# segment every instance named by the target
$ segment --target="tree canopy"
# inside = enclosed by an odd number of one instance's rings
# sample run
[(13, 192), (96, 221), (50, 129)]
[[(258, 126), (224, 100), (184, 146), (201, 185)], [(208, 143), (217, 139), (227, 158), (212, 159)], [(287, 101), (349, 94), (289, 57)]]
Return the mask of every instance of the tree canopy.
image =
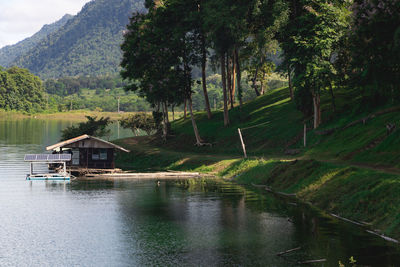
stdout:
[[(306, 120), (313, 118), (315, 129), (322, 123), (321, 94), (329, 94), (332, 113), (336, 113), (335, 89), (340, 88), (357, 88), (368, 108), (387, 103), (400, 101), (399, 95), (400, 17), (398, 13), (400, 1), (364, 0), (345, 1), (341, 0), (254, 0), (248, 1), (174, 0), (156, 1), (148, 0), (145, 5), (149, 12), (145, 14), (134, 14), (128, 26), (123, 45), (122, 76), (130, 82), (126, 89), (140, 92), (157, 110), (161, 109), (164, 114), (171, 108), (184, 102), (191, 108), (193, 95), (193, 69), (201, 66), (203, 93), (204, 101), (209, 119), (211, 116), (205, 66), (207, 62), (220, 70), (224, 125), (230, 125), (229, 104), (232, 109), (237, 99), (242, 104), (242, 90), (241, 75), (245, 72), (256, 95), (264, 94), (264, 84), (276, 67), (288, 76), (290, 93)], [(194, 120), (193, 127), (198, 144), (202, 142)], [(280, 66), (275, 66), (277, 52), (281, 57)]]
[(12, 67), (6, 70), (0, 68), (0, 109), (9, 110), (16, 110), (26, 112), (40, 112), (45, 107), (44, 88), (42, 82), (39, 78), (31, 73), (27, 70), (16, 67)]

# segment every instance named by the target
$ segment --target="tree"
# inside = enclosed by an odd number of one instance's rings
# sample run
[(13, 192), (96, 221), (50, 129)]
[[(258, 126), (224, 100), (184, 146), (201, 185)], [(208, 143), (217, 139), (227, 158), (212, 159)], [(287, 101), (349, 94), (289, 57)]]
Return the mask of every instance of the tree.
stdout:
[(0, 70), (0, 108), (8, 110), (15, 110), (27, 112), (38, 112), (44, 109), (45, 104), (44, 97), (44, 89), (41, 80), (27, 70), (16, 67), (13, 67), (6, 70)]
[(373, 0), (355, 0), (352, 7), (353, 13), (353, 24), (349, 36), (348, 45), (349, 53), (347, 58), (350, 63), (347, 67), (345, 74), (350, 77), (350, 86), (361, 87), (365, 106), (374, 107), (378, 105), (387, 103), (390, 99), (392, 102), (400, 100), (400, 77), (399, 73), (400, 65), (400, 18), (399, 14), (400, 6), (400, 1), (395, 0), (391, 1)]
[(137, 14), (131, 19), (122, 49), (124, 53), (121, 65), (123, 69), (121, 73), (124, 78), (130, 80), (127, 90), (139, 90), (142, 95), (157, 108), (161, 107), (164, 117), (163, 135), (165, 140), (168, 132), (168, 105), (180, 105), (184, 100), (188, 101), (197, 146), (202, 144), (193, 113), (192, 102), (192, 83), (191, 66), (198, 64), (200, 60), (199, 37), (199, 30), (190, 23), (194, 20), (181, 15), (185, 12), (198, 12), (196, 2), (185, 0), (170, 0), (163, 3), (154, 1), (148, 1), (147, 6), (150, 12), (145, 15)]
[(62, 134), (61, 141), (62, 141), (74, 138), (85, 134), (98, 137), (102, 137), (107, 135), (111, 132), (110, 131), (107, 127), (110, 123), (110, 118), (108, 117), (102, 117), (98, 120), (97, 117), (86, 116), (87, 120), (86, 122), (82, 122), (75, 126), (74, 125), (66, 128), (62, 130)]
[(120, 120), (122, 128), (126, 128), (131, 129), (134, 134), (138, 134), (140, 130), (144, 131), (148, 134), (146, 135), (150, 135), (159, 129), (153, 116), (150, 115), (145, 113), (136, 113), (138, 114), (131, 115), (127, 117), (125, 117)]
[[(233, 2), (225, 0), (218, 1), (206, 1), (205, 6), (205, 14), (204, 27), (209, 29), (208, 36), (210, 43), (218, 58), (221, 72), (223, 93), (224, 97), (223, 103), (224, 109), (224, 126), (230, 125), (228, 105), (228, 93), (231, 92), (231, 97), (233, 93), (230, 85), (232, 85), (231, 80), (230, 62), (235, 60), (235, 71), (238, 77), (237, 81), (239, 98), (241, 103), (240, 77), (241, 73), (239, 59), (239, 48), (246, 37), (247, 25), (246, 16), (252, 8), (254, 4), (254, 1), (246, 1), (242, 0)], [(230, 101), (233, 102), (233, 96)]]
[(294, 77), (293, 82), (296, 88), (296, 102), (299, 109), (307, 116), (313, 111), (314, 115), (314, 128), (318, 127), (322, 121), (321, 114), (320, 96), (323, 90), (327, 88), (331, 89), (332, 102), (333, 109), (335, 109), (333, 90), (333, 77), (336, 72), (333, 64), (338, 45), (348, 26), (348, 18), (349, 14), (346, 4), (340, 1), (332, 2), (322, 0), (314, 1), (302, 0), (291, 6), (293, 15), (284, 29), (287, 41), (283, 43), (282, 47), (285, 53), (285, 60), (287, 65), (294, 69)]

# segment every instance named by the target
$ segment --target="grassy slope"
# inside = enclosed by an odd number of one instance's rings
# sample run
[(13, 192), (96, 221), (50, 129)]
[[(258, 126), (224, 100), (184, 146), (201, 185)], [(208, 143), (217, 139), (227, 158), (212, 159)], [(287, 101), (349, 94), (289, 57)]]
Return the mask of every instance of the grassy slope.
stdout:
[[(303, 127), (302, 115), (295, 109), (295, 105), (288, 98), (287, 89), (283, 88), (269, 93), (243, 106), (241, 114), (238, 108), (230, 111), (231, 126), (225, 129), (222, 124), (222, 112), (216, 113), (210, 122), (204, 113), (198, 113), (196, 117), (201, 136), (215, 146), (195, 148), (190, 120), (179, 119), (172, 124), (174, 135), (166, 144), (160, 144), (154, 139), (147, 137), (119, 140), (118, 143), (130, 148), (132, 152), (125, 155), (119, 155), (118, 164), (125, 169), (146, 170), (154, 169), (189, 170), (213, 173), (247, 184), (253, 183), (270, 185), (274, 190), (290, 193), (296, 193), (299, 198), (315, 205), (322, 209), (356, 220), (369, 222), (375, 227), (383, 229), (385, 233), (400, 238), (400, 149), (399, 129), (387, 136), (385, 127), (386, 123), (397, 123), (400, 118), (400, 111), (379, 116), (341, 131), (325, 136), (316, 135), (313, 130), (308, 133), (308, 148), (302, 148), (301, 134)], [(341, 115), (336, 117), (329, 113), (330, 105), (329, 98), (323, 98), (323, 114), (325, 122), (320, 129), (328, 129), (344, 125), (368, 115), (352, 111), (349, 100), (355, 105), (358, 100), (351, 92), (337, 92), (337, 105)], [(250, 159), (245, 160), (241, 159), (241, 148), (236, 128), (244, 128), (265, 122), (262, 126), (242, 131)], [(299, 148), (302, 152), (295, 156), (287, 156), (283, 153), (288, 148)]]

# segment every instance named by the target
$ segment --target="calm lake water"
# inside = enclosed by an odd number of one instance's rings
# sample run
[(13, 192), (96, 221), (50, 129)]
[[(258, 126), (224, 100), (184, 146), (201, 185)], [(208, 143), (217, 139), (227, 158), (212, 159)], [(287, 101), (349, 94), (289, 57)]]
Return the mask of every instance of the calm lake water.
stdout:
[[(25, 119), (16, 121), (0, 120), (0, 266), (300, 266), (297, 262), (325, 258), (329, 261), (312, 266), (338, 266), (339, 259), (349, 267), (348, 258), (353, 255), (359, 265), (378, 266), (400, 266), (400, 247), (368, 234), (360, 228), (322, 216), (308, 207), (235, 185), (214, 180), (167, 181), (157, 185), (156, 181), (121, 181), (59, 182), (25, 181), (29, 165), (23, 162), (23, 154), (28, 153), (43, 153), (45, 146), (58, 142), (60, 129), (72, 123), (66, 121)], [(302, 249), (279, 258), (275, 253), (302, 246)], [(111, 140), (118, 137), (118, 126), (114, 125)], [(130, 135), (129, 131), (119, 131), (120, 138)]]

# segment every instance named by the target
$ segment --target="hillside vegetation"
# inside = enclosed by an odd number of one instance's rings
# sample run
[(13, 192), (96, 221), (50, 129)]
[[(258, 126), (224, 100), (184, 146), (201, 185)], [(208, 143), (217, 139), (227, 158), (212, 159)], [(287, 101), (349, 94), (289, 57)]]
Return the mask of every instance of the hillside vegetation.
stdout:
[(67, 23), (73, 16), (68, 14), (66, 14), (59, 20), (51, 24), (43, 26), (40, 31), (36, 33), (32, 36), (21, 41), (14, 45), (6, 46), (0, 49), (0, 66), (6, 67), (10, 67), (17, 57), (27, 54), (30, 50), (34, 48), (45, 38), (51, 34), (57, 31)]
[(139, 11), (143, 11), (143, 2), (138, 0), (97, 0), (87, 3), (79, 13), (68, 21), (63, 27), (41, 39), (37, 45), (26, 53), (22, 54), (11, 63), (28, 69), (42, 78), (82, 75), (98, 75), (118, 72), (121, 56), (120, 45), (123, 39), (123, 32), (133, 12)]

